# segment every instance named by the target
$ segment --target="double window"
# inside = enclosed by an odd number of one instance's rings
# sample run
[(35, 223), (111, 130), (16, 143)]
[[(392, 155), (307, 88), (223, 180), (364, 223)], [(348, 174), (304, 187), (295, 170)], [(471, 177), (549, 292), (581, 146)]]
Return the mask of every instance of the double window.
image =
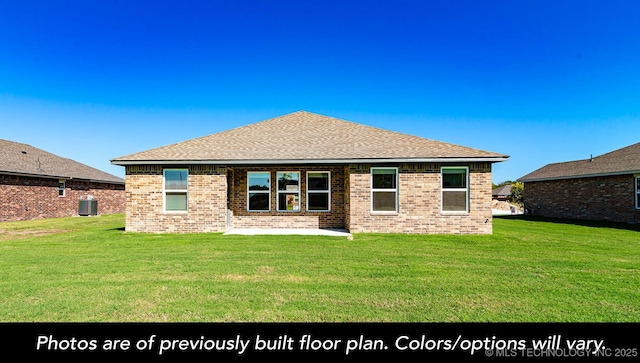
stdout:
[(166, 212), (187, 212), (188, 176), (188, 169), (164, 169), (164, 207)]
[(468, 212), (469, 189), (468, 186), (468, 167), (444, 167), (441, 169), (442, 183), (442, 212)]
[(277, 175), (277, 211), (292, 211), (296, 212), (300, 211), (300, 172), (278, 172)]
[(307, 173), (307, 211), (313, 211), (317, 212), (326, 211), (330, 211), (330, 172), (311, 171)]
[(270, 211), (270, 182), (271, 176), (270, 172), (248, 172), (248, 203), (247, 207), (249, 211)]
[(397, 212), (398, 208), (397, 204), (398, 198), (398, 168), (391, 168), (373, 167), (371, 170), (372, 177), (371, 198), (371, 210), (374, 212)]

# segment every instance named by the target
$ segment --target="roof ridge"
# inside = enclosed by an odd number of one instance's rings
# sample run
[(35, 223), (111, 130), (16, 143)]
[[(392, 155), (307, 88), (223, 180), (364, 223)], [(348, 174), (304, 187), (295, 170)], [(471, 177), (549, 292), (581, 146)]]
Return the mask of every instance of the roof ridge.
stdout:
[(368, 125), (345, 119), (304, 110), (299, 110), (230, 129), (111, 159), (112, 164), (123, 165), (122, 162), (141, 161), (169, 162), (174, 161), (226, 162), (279, 161), (293, 161), (376, 160), (431, 160), (444, 158), (489, 159), (493, 161), (504, 161), (509, 157), (501, 154), (423, 137), (380, 127)]

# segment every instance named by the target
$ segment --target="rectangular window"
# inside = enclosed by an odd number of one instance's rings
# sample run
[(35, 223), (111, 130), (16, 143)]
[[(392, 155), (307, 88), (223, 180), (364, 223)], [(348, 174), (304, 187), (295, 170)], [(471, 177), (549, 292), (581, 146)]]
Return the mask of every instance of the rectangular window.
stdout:
[(307, 211), (314, 211), (318, 212), (323, 211), (330, 211), (330, 172), (311, 171), (307, 173)]
[(372, 180), (372, 187), (371, 191), (372, 195), (372, 211), (377, 212), (397, 212), (397, 206), (398, 190), (397, 186), (398, 170), (397, 168), (371, 168)]
[(636, 209), (640, 209), (640, 176), (636, 176), (635, 181), (636, 179)]
[(187, 207), (188, 176), (188, 169), (164, 169), (164, 179), (165, 211), (170, 212), (187, 212)]
[(58, 192), (60, 197), (65, 197), (66, 185), (66, 181), (61, 179), (59, 182), (59, 188)]
[(270, 211), (270, 172), (248, 172), (247, 181), (248, 179), (248, 200), (247, 205), (248, 211)]
[(468, 180), (468, 168), (464, 167), (444, 167), (441, 169), (442, 179), (442, 212), (468, 212), (468, 201), (469, 197)]
[(300, 211), (300, 187), (299, 172), (278, 172), (277, 175), (277, 211), (293, 211), (295, 212)]

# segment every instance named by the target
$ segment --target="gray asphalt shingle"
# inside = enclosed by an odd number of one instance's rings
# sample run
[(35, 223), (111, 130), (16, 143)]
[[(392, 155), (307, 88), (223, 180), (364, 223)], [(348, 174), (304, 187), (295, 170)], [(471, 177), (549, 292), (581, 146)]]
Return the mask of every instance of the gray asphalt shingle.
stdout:
[(214, 134), (115, 158), (112, 163), (118, 165), (130, 162), (177, 161), (247, 162), (282, 161), (347, 160), (445, 158), (466, 158), (485, 159), (489, 161), (504, 161), (509, 157), (501, 154), (447, 143), (382, 129), (304, 111), (300, 111)]
[(70, 159), (61, 157), (27, 144), (0, 139), (0, 173), (16, 174), (71, 179), (71, 178), (110, 183), (120, 184), (124, 184), (124, 179), (118, 177), (89, 166)]
[(633, 173), (640, 173), (640, 142), (596, 157), (587, 159), (565, 162), (548, 164), (518, 179), (518, 181), (527, 182), (542, 180), (564, 179), (591, 176)]

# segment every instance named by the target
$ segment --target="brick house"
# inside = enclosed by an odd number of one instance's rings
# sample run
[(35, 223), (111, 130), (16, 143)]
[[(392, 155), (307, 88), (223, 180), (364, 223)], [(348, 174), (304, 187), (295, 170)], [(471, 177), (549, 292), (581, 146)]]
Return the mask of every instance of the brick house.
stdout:
[(61, 157), (29, 145), (0, 139), (0, 221), (12, 221), (71, 216), (79, 214), (79, 200), (91, 196), (97, 202), (97, 214), (125, 213), (125, 188), (123, 179), (67, 158)]
[(640, 222), (640, 142), (599, 156), (581, 160), (549, 164), (522, 177), (518, 180), (524, 183), (524, 201), (526, 209), (532, 214), (549, 217), (634, 223)]
[(508, 201), (509, 198), (511, 194), (511, 184), (507, 184), (502, 186), (497, 187), (492, 190), (492, 197), (494, 200), (503, 201)]
[(351, 232), (484, 234), (492, 232), (491, 190), (492, 186), (491, 170), (493, 163), (507, 160), (508, 156), (380, 129), (313, 113), (300, 111), (222, 132), (113, 159), (111, 163), (126, 167), (126, 230), (141, 232), (224, 232), (236, 228), (278, 228), (345, 229)]

